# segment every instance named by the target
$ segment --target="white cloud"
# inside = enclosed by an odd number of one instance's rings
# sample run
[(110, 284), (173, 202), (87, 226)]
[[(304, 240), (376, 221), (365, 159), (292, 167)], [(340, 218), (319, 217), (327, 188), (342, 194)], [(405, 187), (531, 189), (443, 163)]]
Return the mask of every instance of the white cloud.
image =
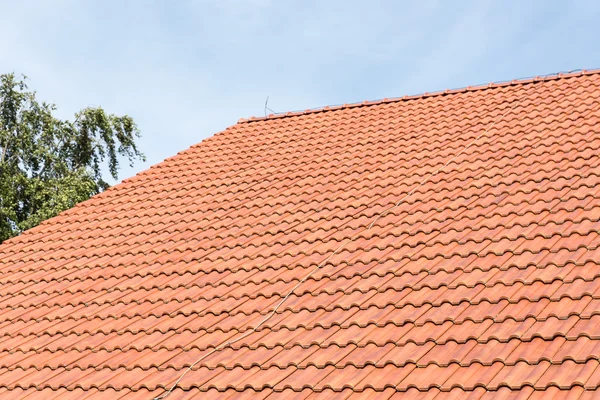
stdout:
[(180, 2), (148, 1), (44, 1), (4, 2), (0, 19), (0, 72), (14, 71), (26, 73), (40, 96), (59, 105), (62, 118), (88, 105), (101, 105), (111, 112), (131, 114), (138, 122), (143, 133), (141, 146), (148, 156), (148, 164), (123, 171), (122, 178), (159, 161), (250, 115), (262, 115), (265, 96), (270, 96), (269, 106), (279, 112), (422, 92), (544, 73), (568, 67), (600, 67), (600, 54), (592, 51), (597, 47), (599, 7), (593, 0), (566, 8), (552, 2), (472, 2), (320, 1), (215, 0)]

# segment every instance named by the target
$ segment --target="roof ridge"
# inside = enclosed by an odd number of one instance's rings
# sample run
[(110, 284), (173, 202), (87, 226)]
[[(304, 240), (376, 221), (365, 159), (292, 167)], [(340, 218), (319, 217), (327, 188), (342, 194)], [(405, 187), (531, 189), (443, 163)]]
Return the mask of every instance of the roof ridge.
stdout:
[(432, 92), (427, 92), (399, 97), (385, 98), (377, 100), (349, 103), (338, 105), (318, 107), (301, 111), (292, 111), (270, 114), (266, 116), (252, 116), (248, 118), (240, 118), (237, 123), (239, 124), (304, 115), (323, 112), (367, 106), (434, 97), (488, 89), (493, 88), (498, 88), (515, 85), (523, 85), (544, 80), (554, 80), (591, 75), (600, 74), (600, 68), (587, 70), (583, 69), (570, 70), (565, 72), (558, 72), (540, 76), (519, 78), (508, 81), (496, 81), (490, 83)]

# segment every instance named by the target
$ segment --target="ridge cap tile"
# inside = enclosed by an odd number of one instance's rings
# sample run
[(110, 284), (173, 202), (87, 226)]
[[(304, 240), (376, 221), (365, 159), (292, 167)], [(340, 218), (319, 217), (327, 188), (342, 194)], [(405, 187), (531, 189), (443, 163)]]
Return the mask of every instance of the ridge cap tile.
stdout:
[(472, 91), (477, 91), (495, 88), (500, 88), (510, 86), (531, 84), (542, 81), (557, 80), (587, 75), (600, 74), (600, 69), (586, 70), (584, 69), (577, 72), (566, 73), (560, 72), (542, 77), (538, 76), (530, 78), (524, 78), (507, 81), (491, 82), (487, 84), (450, 89), (441, 90), (432, 92), (426, 92), (394, 98), (386, 98), (375, 100), (366, 100), (365, 101), (339, 105), (329, 105), (302, 111), (290, 111), (273, 114), (270, 114), (264, 117), (254, 116), (239, 119), (238, 124), (261, 121), (292, 116), (304, 115), (329, 111), (346, 109), (380, 104), (419, 99), (425, 99), (431, 97), (435, 97)]

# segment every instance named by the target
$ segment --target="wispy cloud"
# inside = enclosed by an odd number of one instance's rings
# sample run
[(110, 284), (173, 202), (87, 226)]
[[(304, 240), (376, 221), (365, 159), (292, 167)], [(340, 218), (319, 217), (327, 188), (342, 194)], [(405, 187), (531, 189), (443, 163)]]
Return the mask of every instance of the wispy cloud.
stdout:
[(593, 0), (574, 2), (568, 7), (557, 1), (508, 2), (474, 1), (467, 2), (321, 1), (216, 0), (179, 2), (152, 1), (38, 1), (4, 2), (0, 19), (0, 72), (14, 71), (26, 73), (42, 98), (58, 103), (60, 115), (67, 118), (86, 105), (101, 105), (111, 112), (130, 114), (138, 121), (144, 135), (141, 144), (149, 163), (122, 171), (123, 178), (161, 160), (250, 115), (262, 115), (265, 96), (270, 96), (269, 106), (278, 112), (428, 91), (583, 67), (600, 67), (600, 53), (595, 51), (599, 34), (600, 5)]

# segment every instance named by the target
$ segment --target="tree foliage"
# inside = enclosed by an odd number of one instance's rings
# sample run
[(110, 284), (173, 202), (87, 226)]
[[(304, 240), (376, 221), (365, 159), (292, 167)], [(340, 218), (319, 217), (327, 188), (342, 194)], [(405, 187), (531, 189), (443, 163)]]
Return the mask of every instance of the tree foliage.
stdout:
[(108, 114), (100, 107), (88, 107), (75, 114), (74, 121), (60, 120), (53, 116), (56, 105), (37, 101), (35, 92), (29, 91), (25, 76), (18, 78), (13, 73), (0, 75), (0, 242), (36, 225), (45, 220), (104, 190), (109, 186), (102, 176), (102, 170), (106, 168), (114, 179), (118, 179), (119, 159), (124, 156), (132, 167), (135, 160), (146, 160), (137, 147), (134, 139), (141, 137), (139, 131), (132, 117)]

